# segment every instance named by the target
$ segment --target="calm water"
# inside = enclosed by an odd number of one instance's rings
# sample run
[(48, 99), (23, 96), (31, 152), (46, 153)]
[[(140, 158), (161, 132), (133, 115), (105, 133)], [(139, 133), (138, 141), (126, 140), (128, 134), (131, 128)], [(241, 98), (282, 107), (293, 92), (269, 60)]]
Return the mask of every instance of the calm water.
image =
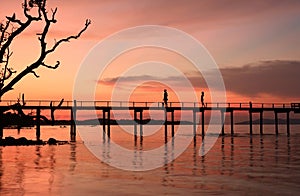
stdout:
[[(274, 126), (264, 126), (267, 134), (263, 136), (255, 135), (251, 137), (246, 133), (248, 126), (238, 126), (241, 133), (238, 137), (227, 136), (219, 137), (213, 148), (203, 157), (198, 156), (198, 152), (201, 145), (201, 136), (197, 136), (196, 143), (192, 142), (187, 150), (174, 161), (154, 170), (142, 172), (131, 172), (114, 168), (100, 161), (88, 150), (80, 139), (75, 143), (69, 145), (53, 146), (24, 146), (0, 147), (0, 195), (127, 195), (220, 195), (298, 195), (300, 188), (300, 128), (294, 125), (291, 131), (292, 135), (288, 138), (284, 133), (286, 127), (281, 127), (281, 134), (277, 137), (273, 134)], [(142, 142), (135, 143), (132, 137), (122, 131), (117, 127), (112, 127), (112, 140), (128, 148), (146, 150), (153, 148), (164, 141), (163, 133), (158, 133), (151, 137), (145, 137)], [(50, 136), (63, 140), (69, 139), (69, 128), (49, 127), (42, 127), (42, 139), (47, 140)], [(14, 130), (5, 130), (5, 136), (10, 135), (16, 137), (26, 136), (28, 138), (34, 138), (34, 129), (22, 130), (20, 135)], [(186, 126), (188, 130), (192, 130), (192, 126)], [(253, 130), (259, 130), (255, 126)]]

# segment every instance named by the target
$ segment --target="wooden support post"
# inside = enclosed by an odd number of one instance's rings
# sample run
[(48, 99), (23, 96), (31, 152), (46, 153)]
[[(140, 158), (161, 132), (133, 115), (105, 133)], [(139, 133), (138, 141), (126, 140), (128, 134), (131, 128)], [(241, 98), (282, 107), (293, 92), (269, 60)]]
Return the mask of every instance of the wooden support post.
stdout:
[(279, 132), (278, 127), (278, 114), (275, 110), (275, 132), (277, 136)]
[(40, 112), (40, 108), (37, 108), (36, 115), (36, 139), (39, 140), (40, 140), (40, 117), (41, 119)]
[(143, 137), (143, 110), (141, 110), (140, 113), (140, 137)]
[(202, 107), (202, 116), (201, 114), (202, 120), (201, 119), (202, 127), (202, 137), (204, 137), (205, 133), (205, 126), (204, 128), (205, 123), (204, 120), (205, 122), (204, 118), (205, 120), (204, 115), (204, 110)]
[(3, 122), (4, 122), (3, 117), (3, 113), (4, 112), (0, 111), (0, 140), (3, 139), (3, 127), (4, 129)]
[(230, 113), (231, 119), (231, 135), (234, 135), (234, 116), (233, 109)]
[(134, 137), (136, 141), (137, 138), (137, 112), (138, 111), (134, 110), (134, 123), (133, 121), (134, 125)]
[(286, 118), (287, 132), (288, 137), (290, 134), (290, 122), (289, 111), (285, 114), (287, 115)]
[(196, 119), (196, 109), (193, 109), (193, 134), (195, 138), (196, 136), (196, 130), (197, 132), (196, 127), (197, 126), (196, 122), (197, 124)]
[(71, 141), (76, 141), (76, 119), (77, 107), (77, 103), (75, 99), (73, 105), (73, 106), (71, 110), (71, 124), (70, 133)]
[(222, 129), (222, 133), (221, 133), (223, 137), (225, 135), (224, 124), (224, 111), (222, 110), (220, 110), (221, 114), (221, 119)]
[(108, 109), (107, 114), (107, 133), (108, 131), (107, 135), (108, 133), (108, 138), (110, 138), (110, 120), (111, 122), (110, 115), (110, 109)]
[(263, 135), (263, 111), (261, 111), (260, 114), (260, 135)]
[(250, 131), (250, 135), (252, 135), (253, 131), (252, 126), (253, 128), (252, 123), (253, 125), (252, 114), (252, 102), (249, 102), (249, 108), (250, 106), (249, 111), (249, 124), (250, 128), (249, 126)]
[(70, 122), (70, 135), (71, 141), (72, 141), (74, 125), (75, 123), (74, 119), (74, 115), (73, 108), (69, 111), (72, 111), (70, 113), (71, 117)]
[(103, 127), (103, 131), (106, 132), (106, 112), (103, 108), (102, 112), (103, 110), (103, 118), (102, 123)]
[(250, 135), (252, 135), (253, 131), (252, 126), (253, 128), (252, 123), (253, 125), (252, 115), (252, 111), (249, 111), (249, 123)]
[(168, 133), (167, 126), (168, 117), (167, 114), (168, 116), (167, 109), (165, 109), (165, 110), (165, 140), (167, 140)]
[(171, 111), (171, 117), (172, 123), (171, 127), (172, 125), (172, 137), (174, 137), (174, 131), (175, 133), (174, 128), (174, 110)]

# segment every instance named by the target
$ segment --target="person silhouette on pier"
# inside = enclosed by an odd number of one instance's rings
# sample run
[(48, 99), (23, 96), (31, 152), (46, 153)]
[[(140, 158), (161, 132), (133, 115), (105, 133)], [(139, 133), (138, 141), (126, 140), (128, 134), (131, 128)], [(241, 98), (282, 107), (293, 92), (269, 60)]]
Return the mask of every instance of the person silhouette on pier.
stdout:
[(163, 102), (163, 106), (168, 107), (168, 93), (166, 89), (164, 89)]
[(202, 90), (201, 95), (201, 101), (202, 107), (205, 107), (204, 98), (204, 92)]

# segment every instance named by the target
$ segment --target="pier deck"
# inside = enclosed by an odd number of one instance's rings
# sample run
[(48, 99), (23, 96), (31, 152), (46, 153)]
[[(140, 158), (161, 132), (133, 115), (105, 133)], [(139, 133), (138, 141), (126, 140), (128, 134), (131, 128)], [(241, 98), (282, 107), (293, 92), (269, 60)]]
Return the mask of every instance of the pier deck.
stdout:
[[(77, 111), (89, 111), (93, 110), (102, 111), (103, 115), (103, 128), (107, 133), (108, 137), (110, 137), (110, 130), (111, 110), (115, 112), (120, 111), (129, 110), (133, 112), (134, 116), (134, 134), (137, 135), (137, 124), (140, 124), (140, 134), (143, 135), (143, 112), (151, 110), (161, 110), (165, 112), (165, 122), (167, 122), (168, 114), (171, 114), (171, 119), (169, 123), (165, 123), (165, 131), (167, 135), (167, 128), (168, 124), (172, 125), (172, 136), (174, 136), (174, 126), (175, 122), (174, 113), (177, 111), (191, 111), (193, 115), (194, 135), (196, 134), (196, 127), (199, 123), (196, 118), (200, 113), (201, 117), (201, 133), (203, 137), (205, 134), (205, 111), (219, 111), (222, 127), (221, 134), (225, 135), (224, 126), (224, 116), (226, 113), (230, 113), (231, 130), (231, 134), (234, 135), (234, 112), (243, 111), (249, 112), (249, 133), (253, 134), (253, 122), (252, 113), (260, 113), (260, 134), (263, 134), (263, 112), (274, 112), (275, 132), (277, 136), (279, 132), (278, 127), (278, 113), (286, 113), (286, 129), (287, 135), (290, 135), (290, 112), (300, 113), (300, 103), (220, 103), (206, 103), (206, 107), (202, 107), (200, 103), (192, 102), (172, 102), (168, 103), (168, 107), (164, 107), (161, 102), (146, 102), (102, 101), (37, 101), (33, 100), (29, 101), (26, 101), (26, 104), (19, 107), (23, 110), (36, 110), (36, 135), (38, 140), (40, 137), (40, 126), (41, 110), (47, 110), (51, 111), (51, 116), (54, 120), (54, 111), (59, 110), (65, 110), (70, 111), (70, 132), (71, 140), (76, 140), (76, 127)], [(15, 101), (8, 100), (0, 102), (0, 111), (5, 111), (6, 108), (16, 103)], [(0, 130), (0, 138), (3, 138), (3, 126)]]

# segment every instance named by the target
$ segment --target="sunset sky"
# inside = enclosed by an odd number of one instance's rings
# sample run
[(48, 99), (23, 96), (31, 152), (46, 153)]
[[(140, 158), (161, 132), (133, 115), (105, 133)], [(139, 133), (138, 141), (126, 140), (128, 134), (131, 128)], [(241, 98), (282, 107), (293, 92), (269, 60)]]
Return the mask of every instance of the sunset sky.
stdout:
[[(74, 82), (81, 63), (95, 45), (106, 37), (123, 29), (143, 25), (162, 25), (179, 29), (194, 37), (205, 46), (216, 62), (222, 74), (227, 92), (227, 102), (247, 102), (251, 100), (257, 102), (288, 102), (299, 101), (300, 93), (299, 83), (300, 63), (300, 1), (296, 0), (279, 1), (271, 0), (255, 0), (251, 1), (229, 0), (172, 1), (166, 0), (102, 0), (69, 1), (53, 0), (48, 0), (48, 8), (58, 7), (57, 19), (58, 23), (51, 27), (48, 39), (50, 45), (55, 38), (58, 39), (76, 33), (84, 26), (85, 19), (92, 19), (92, 24), (86, 33), (79, 39), (63, 45), (52, 55), (46, 60), (50, 64), (55, 64), (56, 60), (61, 60), (61, 66), (56, 70), (41, 68), (37, 71), (41, 78), (37, 78), (30, 74), (16, 85), (14, 90), (5, 95), (2, 99), (16, 99), (19, 93), (25, 93), (26, 99), (53, 99), (58, 100), (62, 98), (71, 100)], [(130, 66), (143, 61), (156, 61), (163, 60), (184, 72), (190, 79), (197, 93), (206, 88), (205, 82), (200, 77), (194, 78), (192, 74), (194, 70), (187, 67), (188, 61), (164, 50), (147, 48), (141, 51), (132, 51), (121, 56), (115, 60), (103, 76), (101, 81), (87, 81), (87, 85), (98, 85), (96, 98), (105, 100), (109, 99), (111, 89), (114, 84)], [(171, 73), (162, 75), (149, 75), (141, 71), (124, 78), (124, 89), (131, 84), (146, 81), (160, 81), (158, 82), (147, 82), (137, 89), (136, 95), (129, 99), (138, 101), (161, 101), (164, 82), (169, 80), (180, 81), (176, 76)], [(14, 53), (11, 61), (15, 70), (19, 72), (37, 57), (39, 51), (36, 33), (40, 31), (39, 25), (34, 25), (16, 40), (12, 48)], [(22, 18), (21, 0), (14, 0), (10, 1), (1, 1), (0, 12), (1, 22), (3, 22), (6, 15), (10, 15), (14, 12)], [(176, 101), (176, 97), (171, 94), (171, 101)]]

